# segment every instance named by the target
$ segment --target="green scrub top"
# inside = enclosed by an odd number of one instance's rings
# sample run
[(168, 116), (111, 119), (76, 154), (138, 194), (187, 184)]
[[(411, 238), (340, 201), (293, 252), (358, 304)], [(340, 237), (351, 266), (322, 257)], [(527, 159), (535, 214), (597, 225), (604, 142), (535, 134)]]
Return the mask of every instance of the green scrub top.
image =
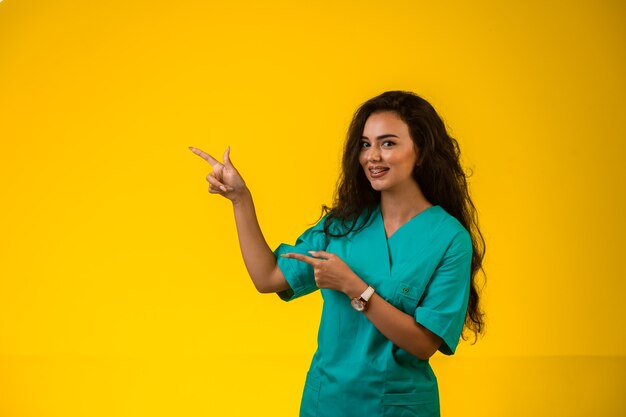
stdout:
[[(390, 238), (386, 237), (380, 206), (375, 207), (364, 227), (343, 237), (329, 237), (324, 232), (324, 218), (303, 233), (294, 245), (281, 244), (274, 252), (279, 266), (290, 286), (288, 290), (278, 293), (283, 300), (289, 301), (317, 290), (311, 266), (298, 260), (280, 257), (284, 252), (306, 253), (311, 250), (324, 250), (338, 256), (364, 281), (375, 288), (377, 294), (396, 307), (415, 317), (416, 321), (444, 339), (439, 351), (447, 355), (453, 354), (459, 341), (465, 318), (469, 294), (472, 244), (468, 231), (440, 206), (434, 205), (421, 212), (402, 226)], [(440, 415), (437, 381), (428, 361), (423, 361), (393, 344), (361, 313), (355, 310), (344, 293), (328, 289), (320, 289), (324, 301), (318, 336), (318, 346), (307, 374), (300, 410), (300, 417), (344, 417), (383, 416), (404, 417)], [(340, 221), (334, 221), (330, 229), (335, 232), (341, 230)]]

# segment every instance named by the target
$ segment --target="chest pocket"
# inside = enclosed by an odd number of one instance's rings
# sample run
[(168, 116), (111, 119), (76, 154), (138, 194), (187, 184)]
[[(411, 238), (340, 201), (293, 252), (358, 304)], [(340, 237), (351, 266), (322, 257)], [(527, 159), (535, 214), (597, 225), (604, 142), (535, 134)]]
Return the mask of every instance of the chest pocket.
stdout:
[(395, 306), (404, 312), (413, 316), (415, 312), (418, 303), (423, 291), (422, 288), (403, 282), (399, 282), (396, 287), (393, 298)]

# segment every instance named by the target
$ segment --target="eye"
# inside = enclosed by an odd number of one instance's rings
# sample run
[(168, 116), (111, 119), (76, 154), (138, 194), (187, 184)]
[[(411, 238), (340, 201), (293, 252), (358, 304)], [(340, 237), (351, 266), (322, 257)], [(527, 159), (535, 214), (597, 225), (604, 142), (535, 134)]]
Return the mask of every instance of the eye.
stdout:
[(383, 143), (383, 147), (390, 147), (396, 144), (394, 143), (396, 142), (390, 141), (384, 141)]
[(361, 143), (361, 148), (366, 148), (370, 147), (370, 146), (369, 142), (363, 141)]

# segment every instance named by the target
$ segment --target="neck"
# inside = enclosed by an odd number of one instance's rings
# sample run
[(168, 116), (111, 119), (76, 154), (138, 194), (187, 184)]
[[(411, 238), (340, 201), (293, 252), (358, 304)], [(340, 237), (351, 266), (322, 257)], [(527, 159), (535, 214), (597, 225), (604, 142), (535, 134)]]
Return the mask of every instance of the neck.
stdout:
[(413, 217), (422, 211), (433, 205), (426, 199), (417, 183), (412, 183), (411, 185), (400, 190), (386, 190), (381, 193), (381, 212), (385, 220), (393, 222), (403, 222)]

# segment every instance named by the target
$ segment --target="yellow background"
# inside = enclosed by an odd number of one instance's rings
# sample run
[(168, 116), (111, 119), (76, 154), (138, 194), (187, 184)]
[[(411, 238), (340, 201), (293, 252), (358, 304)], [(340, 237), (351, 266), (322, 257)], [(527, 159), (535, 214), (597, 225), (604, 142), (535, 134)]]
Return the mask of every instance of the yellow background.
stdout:
[(255, 198), (260, 221), (270, 246), (292, 241), (318, 217), (321, 203), (331, 203), (345, 131), (357, 105), (388, 89), (413, 90), (433, 103), (461, 143), (464, 165), (473, 172), (471, 187), (487, 242), (485, 306), (487, 314), (487, 335), (474, 346), (462, 342), (455, 357), (436, 356), (431, 360), (440, 382), (443, 416), (614, 416), (626, 414), (625, 274), (621, 264), (625, 250), (626, 75), (626, 5), (619, 0), (501, 2), (363, 1), (270, 2), (3, 0), (0, 9), (0, 417), (109, 416), (297, 415), (304, 376), (314, 349), (321, 302), (318, 294), (286, 305), (275, 296), (256, 294), (241, 261), (229, 202), (207, 193), (209, 166), (186, 148), (192, 145), (219, 156), (228, 145)]

